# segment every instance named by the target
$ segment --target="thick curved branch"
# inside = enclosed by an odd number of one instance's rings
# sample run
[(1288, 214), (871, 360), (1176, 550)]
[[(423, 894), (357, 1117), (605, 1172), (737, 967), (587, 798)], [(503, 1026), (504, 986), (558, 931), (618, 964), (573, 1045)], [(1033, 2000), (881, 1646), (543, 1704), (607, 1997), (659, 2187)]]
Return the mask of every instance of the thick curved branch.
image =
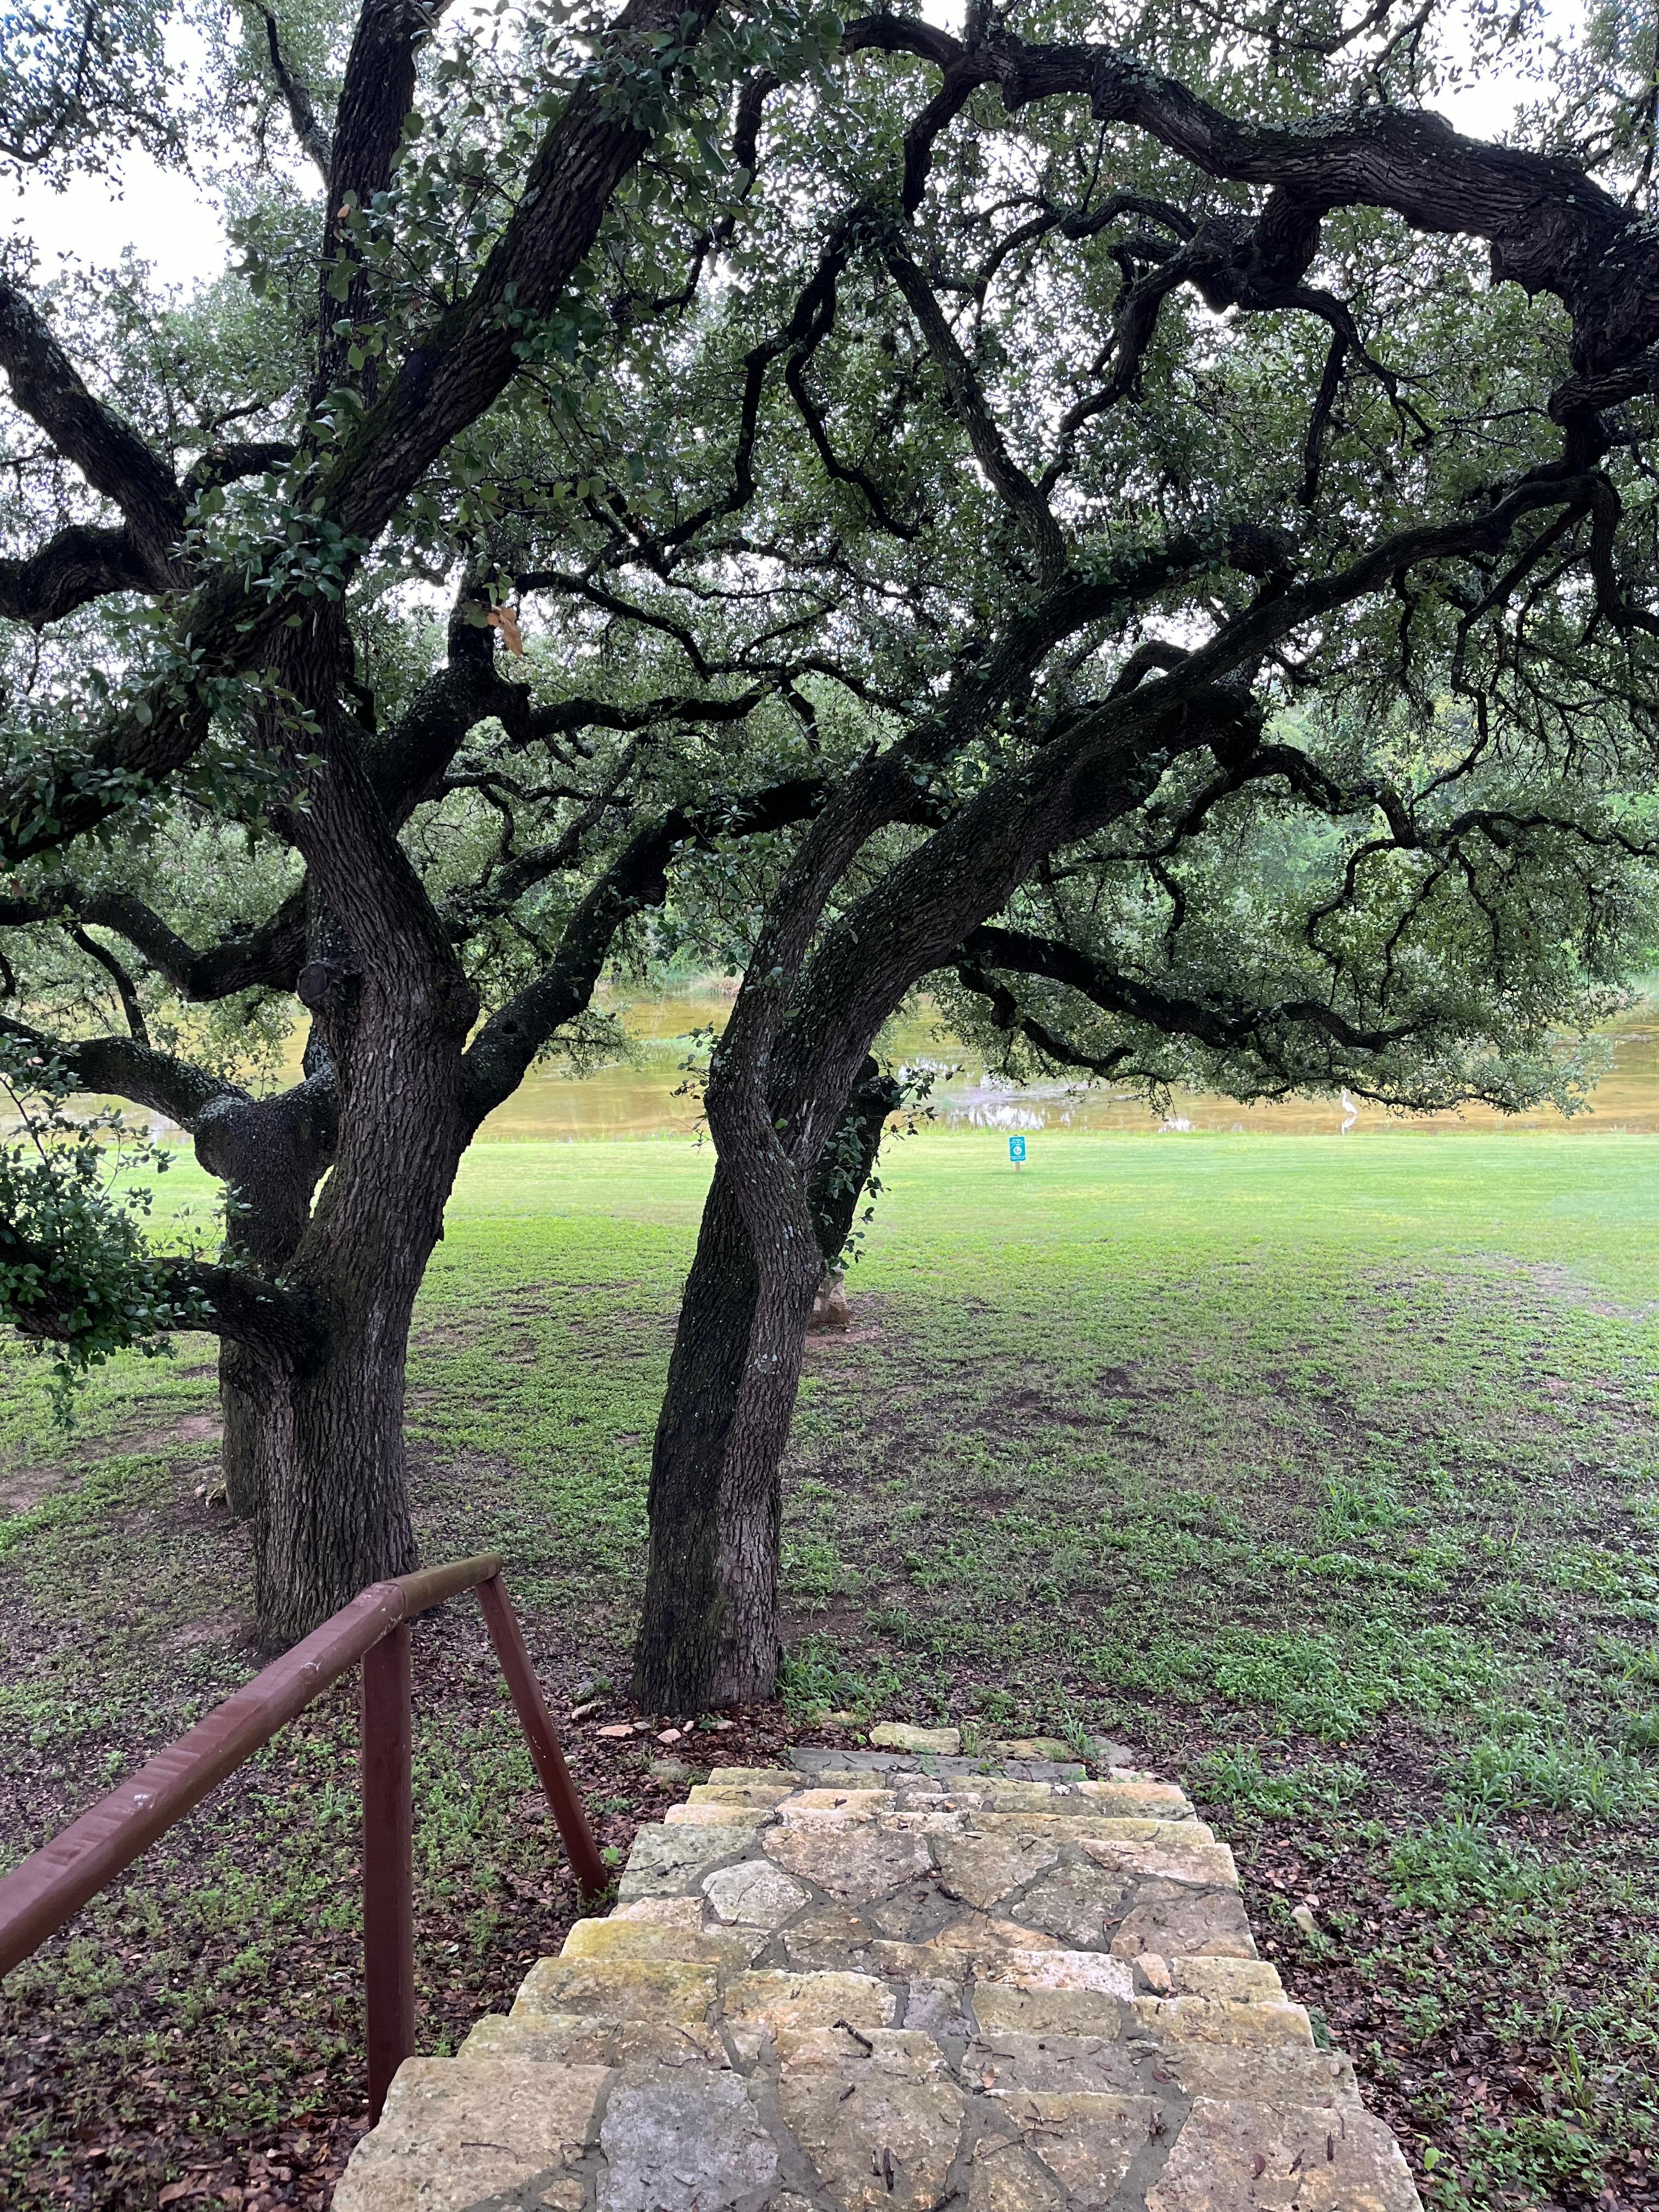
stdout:
[(118, 592), (152, 592), (156, 586), (150, 565), (141, 554), (128, 529), (74, 525), (57, 532), (36, 553), (23, 558), (0, 560), (0, 618), (26, 623), (38, 629), (59, 620), (92, 600)]
[(1011, 112), (1037, 100), (1085, 97), (1097, 119), (1138, 128), (1209, 178), (1261, 187), (1279, 198), (1289, 222), (1303, 225), (1338, 205), (1388, 209), (1424, 233), (1481, 237), (1491, 244), (1494, 276), (1558, 295), (1573, 318), (1573, 378), (1552, 404), (1556, 420), (1577, 420), (1650, 387), (1659, 374), (1659, 235), (1570, 160), (1466, 138), (1436, 115), (1384, 105), (1285, 125), (1239, 120), (1122, 49), (1095, 45), (1029, 45), (999, 26), (969, 46), (940, 31), (896, 15), (874, 15), (847, 26), (843, 47), (909, 53), (930, 61), (957, 84), (970, 71), (979, 83), (996, 85)]
[[(301, 1367), (321, 1349), (326, 1338), (323, 1321), (311, 1301), (256, 1275), (193, 1258), (162, 1257), (149, 1262), (147, 1285), (165, 1310), (156, 1316), (159, 1328), (194, 1328), (245, 1343), (284, 1367)], [(36, 1271), (39, 1285), (26, 1304), (13, 1304), (5, 1316), (21, 1335), (40, 1341), (74, 1342), (86, 1334), (86, 1305), (80, 1285), (58, 1281), (62, 1261), (52, 1249), (26, 1239), (0, 1219), (0, 1262), (9, 1268), (30, 1267)]]
[(93, 1093), (111, 1093), (163, 1114), (187, 1130), (192, 1130), (208, 1109), (222, 1098), (246, 1097), (238, 1087), (188, 1063), (130, 1038), (107, 1037), (62, 1041), (9, 1017), (0, 1017), (0, 1031), (64, 1068), (80, 1087)]
[(294, 459), (296, 448), (290, 443), (278, 441), (230, 441), (212, 445), (185, 474), (183, 488), (186, 501), (193, 501), (204, 491), (285, 467)]
[(653, 79), (663, 72), (659, 34), (681, 51), (695, 46), (715, 12), (716, 0), (630, 0), (607, 33), (602, 64), (568, 100), (535, 157), (517, 207), (471, 295), (424, 336), (318, 486), (326, 510), (346, 534), (374, 539), (451, 438), (490, 405), (520, 368), (520, 331), (550, 308), (592, 244), (612, 194), (651, 142), (651, 131), (635, 118), (641, 76)]
[(149, 1048), (150, 1041), (143, 1007), (133, 980), (117, 957), (77, 927), (70, 932), (71, 939), (81, 951), (105, 970), (115, 985), (132, 1041), (142, 1048)]
[(154, 589), (176, 582), (173, 556), (184, 521), (184, 500), (171, 470), (131, 425), (90, 392), (36, 307), (14, 283), (0, 275), (0, 358), (15, 403), (40, 427), (58, 453), (77, 467), (93, 489), (114, 501), (125, 517), (137, 556), (148, 568)]
[[(319, 380), (323, 390), (341, 379), (347, 365), (350, 325), (364, 318), (370, 307), (368, 270), (347, 227), (350, 212), (367, 209), (390, 182), (416, 93), (417, 51), (445, 11), (449, 0), (362, 0), (342, 85), (325, 175), (327, 192), (324, 224)], [(343, 255), (352, 270), (343, 301), (329, 290), (331, 270)], [(352, 380), (371, 397), (378, 381), (378, 364), (370, 362)]]
[(549, 968), (486, 1022), (464, 1057), (464, 1097), (472, 1127), (514, 1091), (538, 1051), (562, 1025), (573, 1019), (586, 1006), (617, 931), (634, 915), (663, 904), (668, 892), (667, 872), (676, 849), (689, 843), (711, 845), (720, 839), (775, 830), (810, 817), (823, 799), (822, 784), (798, 778), (726, 806), (690, 811), (676, 809), (636, 836), (582, 901), (565, 927), (557, 955)]
[(1012, 456), (981, 392), (975, 373), (957, 339), (921, 270), (896, 240), (884, 250), (886, 263), (920, 326), (930, 355), (942, 376), (953, 413), (964, 429), (975, 456), (1035, 555), (1042, 581), (1052, 586), (1064, 574), (1068, 562), (1063, 537), (1045, 498)]
[(292, 894), (266, 923), (201, 951), (192, 947), (141, 899), (125, 892), (82, 892), (71, 884), (57, 884), (30, 897), (0, 898), (0, 927), (71, 922), (107, 929), (123, 937), (179, 995), (192, 1002), (213, 1001), (254, 987), (291, 991), (306, 952), (306, 902), (303, 890)]
[(981, 926), (963, 940), (964, 965), (981, 971), (995, 969), (1041, 976), (1075, 991), (1103, 1011), (1130, 1018), (1171, 1036), (1186, 1036), (1220, 1050), (1261, 1043), (1263, 1032), (1288, 1024), (1314, 1029), (1346, 1048), (1377, 1053), (1414, 1032), (1415, 1024), (1363, 1027), (1320, 1001), (1293, 999), (1267, 1006), (1250, 1006), (1237, 1000), (1201, 1001), (1164, 992), (1127, 976), (1060, 941), (993, 926)]
[(965, 956), (957, 963), (955, 973), (963, 987), (988, 1002), (993, 1024), (1009, 1036), (1024, 1036), (1045, 1058), (1056, 1066), (1074, 1067), (1101, 1080), (1125, 1073), (1125, 1064), (1133, 1058), (1132, 1048), (1126, 1044), (1114, 1046), (1103, 1054), (1091, 1054), (1022, 1007), (1013, 991), (994, 972)]

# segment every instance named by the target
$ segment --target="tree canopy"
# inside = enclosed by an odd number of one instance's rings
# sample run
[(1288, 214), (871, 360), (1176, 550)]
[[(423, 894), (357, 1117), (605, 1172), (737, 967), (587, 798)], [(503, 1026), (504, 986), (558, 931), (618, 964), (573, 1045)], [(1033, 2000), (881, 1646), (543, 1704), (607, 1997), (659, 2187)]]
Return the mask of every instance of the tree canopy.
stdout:
[[(84, 1357), (186, 1323), (221, 1333), (232, 1493), (253, 1518), (261, 1620), (282, 1637), (413, 1556), (401, 1480), (402, 1358), (409, 1312), (465, 1145), (542, 1052), (602, 1047), (592, 993), (608, 961), (687, 952), (744, 975), (708, 1094), (720, 1162), (659, 1434), (640, 1695), (663, 1709), (765, 1691), (774, 1666), (777, 1480), (807, 1308), (892, 1102), (872, 1056), (886, 1019), (924, 982), (1013, 1064), (1255, 1096), (1340, 1085), (1405, 1107), (1575, 1098), (1589, 1066), (1576, 1047), (1650, 943), (1656, 556), (1650, 433), (1659, 365), (1652, 33), (1593, 10), (1554, 51), (1538, 26), (1473, 7), (972, 6), (947, 28), (912, 11), (631, 3), (579, 15), (364, 3), (195, 9), (197, 76), (167, 75), (160, 9), (45, 13), (0, 81), (0, 157), (63, 175), (127, 137), (217, 179), (235, 264), (188, 301), (158, 297), (141, 266), (49, 277), (17, 249), (0, 274), (5, 438), (0, 1024), (17, 1082), (117, 1094), (179, 1121), (228, 1194), (225, 1251), (158, 1258), (88, 1200), (68, 1237), (32, 1182), (0, 1222), (0, 1291), (16, 1325)], [(1503, 58), (1538, 72), (1510, 145), (1459, 137), (1433, 102)], [(262, 1085), (295, 1023), (309, 1024), (304, 1081)]]

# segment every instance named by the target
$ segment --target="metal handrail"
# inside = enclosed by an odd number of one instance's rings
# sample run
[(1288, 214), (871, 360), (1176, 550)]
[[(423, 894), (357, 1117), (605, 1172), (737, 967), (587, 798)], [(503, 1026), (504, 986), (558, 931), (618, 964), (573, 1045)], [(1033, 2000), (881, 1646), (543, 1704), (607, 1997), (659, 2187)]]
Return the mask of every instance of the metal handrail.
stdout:
[(477, 1588), (488, 1630), (585, 1904), (595, 1900), (611, 1881), (564, 1760), (495, 1555), (486, 1554), (374, 1584), (0, 1881), (0, 1978), (22, 1961), (224, 1779), (352, 1667), (361, 1662), (361, 1759), (366, 2016), (371, 2121), (378, 2119), (393, 2075), (414, 2046), (412, 1844), (412, 1692), (409, 1622), (426, 1609)]

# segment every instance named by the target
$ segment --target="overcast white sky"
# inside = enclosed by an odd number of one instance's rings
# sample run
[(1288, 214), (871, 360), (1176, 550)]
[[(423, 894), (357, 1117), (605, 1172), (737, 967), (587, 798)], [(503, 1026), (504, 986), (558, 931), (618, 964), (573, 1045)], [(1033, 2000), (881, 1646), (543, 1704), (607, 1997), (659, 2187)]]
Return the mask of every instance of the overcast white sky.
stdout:
[[(61, 256), (95, 267), (112, 265), (129, 245), (147, 262), (160, 282), (187, 288), (223, 269), (227, 245), (218, 208), (210, 196), (185, 174), (163, 170), (143, 154), (133, 154), (113, 177), (78, 179), (60, 193), (32, 180), (21, 191), (0, 197), (0, 218), (9, 231), (31, 236), (39, 250), (43, 276), (55, 275)], [(1516, 80), (1492, 76), (1437, 104), (1457, 128), (1474, 136), (1498, 137), (1507, 127), (1522, 90)], [(954, 25), (961, 9), (948, 0), (938, 0), (923, 12), (934, 20)], [(178, 54), (179, 63), (188, 67), (188, 54)]]

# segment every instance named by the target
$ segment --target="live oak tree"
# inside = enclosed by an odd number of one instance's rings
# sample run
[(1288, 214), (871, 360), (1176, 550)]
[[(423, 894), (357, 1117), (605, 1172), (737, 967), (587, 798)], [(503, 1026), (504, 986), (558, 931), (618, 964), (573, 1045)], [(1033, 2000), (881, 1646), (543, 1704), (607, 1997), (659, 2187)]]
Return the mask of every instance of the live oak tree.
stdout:
[[(1480, 15), (1285, 5), (1224, 22), (1203, 6), (970, 13), (951, 32), (902, 10), (850, 19), (633, 5), (581, 45), (533, 9), (474, 24), (372, 0), (361, 14), (238, 17), (215, 47), (241, 270), (189, 311), (155, 312), (131, 276), (41, 305), (20, 276), (0, 293), (0, 356), (16, 407), (13, 560), (0, 570), (0, 610), (13, 621), (5, 1035), (44, 1085), (116, 1091), (181, 1121), (232, 1195), (225, 1255), (140, 1261), (113, 1227), (102, 1247), (18, 1186), (0, 1276), (18, 1325), (88, 1352), (179, 1318), (222, 1333), (229, 1474), (253, 1516), (260, 1618), (281, 1637), (410, 1557), (399, 1438), (408, 1316), (461, 1151), (542, 1048), (582, 1038), (594, 978), (641, 921), (744, 973), (707, 1092), (718, 1158), (657, 1434), (636, 1694), (661, 1711), (767, 1694), (776, 1675), (779, 1479), (813, 1288), (846, 1230), (893, 1092), (872, 1054), (885, 1020), (925, 979), (1026, 1063), (1261, 1093), (1343, 1084), (1402, 1105), (1571, 1097), (1583, 1069), (1554, 1041), (1599, 1013), (1648, 930), (1653, 550), (1647, 430), (1659, 365), (1659, 235), (1646, 222), (1652, 52), (1595, 21), (1527, 125), (1530, 153), (1460, 140), (1421, 103), (1502, 38)], [(298, 1000), (312, 1017), (305, 1082), (264, 1098), (237, 1079), (250, 1022), (276, 1036)], [(123, 1026), (75, 1016), (90, 981)]]
[[(1024, 1063), (1162, 1084), (1200, 1079), (1246, 1097), (1340, 1085), (1401, 1107), (1571, 1098), (1586, 1070), (1553, 1031), (1591, 1019), (1650, 933), (1654, 543), (1649, 439), (1659, 364), (1659, 229), (1647, 220), (1652, 39), (1618, 50), (1599, 21), (1528, 129), (1537, 152), (1471, 143), (1420, 106), (1481, 24), (1380, 6), (1345, 21), (1332, 9), (970, 10), (954, 32), (895, 10), (849, 22), (833, 84), (768, 94), (742, 262), (707, 303), (704, 343), (727, 331), (726, 489), (662, 532), (616, 506), (619, 558), (651, 586), (650, 617), (698, 635), (706, 601), (817, 629), (837, 678), (871, 705), (870, 750), (832, 784), (765, 908), (707, 1095), (720, 1160), (684, 1308), (653, 1465), (650, 1565), (634, 1686), (642, 1705), (678, 1711), (769, 1691), (776, 1668), (779, 1475), (817, 1264), (811, 1181), (883, 1020), (925, 979)], [(797, 483), (816, 458), (823, 493), (783, 529), (769, 482)], [(702, 568), (686, 558), (691, 520), (711, 534)]]
[[(821, 787), (784, 762), (766, 720), (787, 663), (677, 688), (645, 653), (620, 672), (582, 654), (563, 667), (526, 653), (508, 600), (515, 564), (563, 546), (574, 485), (560, 423), (571, 362), (596, 316), (585, 268), (611, 204), (656, 137), (694, 199), (731, 81), (760, 64), (795, 68), (817, 34), (783, 8), (732, 20), (642, 0), (596, 26), (467, 21), (444, 40), (438, 8), (368, 0), (358, 14), (297, 18), (206, 16), (199, 159), (219, 162), (240, 267), (186, 307), (153, 300), (137, 269), (43, 286), (21, 252), (0, 276), (11, 556), (0, 562), (0, 613), (9, 632), (0, 824), (8, 870), (0, 908), (5, 1073), (17, 1093), (111, 1092), (178, 1122), (228, 1191), (228, 1236), (218, 1256), (136, 1249), (130, 1218), (88, 1183), (85, 1143), (14, 1145), (1, 1183), (0, 1294), (19, 1328), (82, 1361), (180, 1324), (219, 1334), (231, 1502), (253, 1516), (258, 1617), (272, 1641), (301, 1633), (370, 1580), (415, 1563), (402, 1463), (403, 1368), (410, 1313), (465, 1146), (550, 1041), (580, 1046), (593, 981), (684, 859), (766, 838), (810, 811)], [(33, 85), (29, 157), (70, 163), (100, 119), (56, 98), (51, 40)], [(301, 1011), (310, 1016), (303, 1081), (262, 1096), (247, 1074)], [(117, 106), (120, 76), (92, 89)]]

